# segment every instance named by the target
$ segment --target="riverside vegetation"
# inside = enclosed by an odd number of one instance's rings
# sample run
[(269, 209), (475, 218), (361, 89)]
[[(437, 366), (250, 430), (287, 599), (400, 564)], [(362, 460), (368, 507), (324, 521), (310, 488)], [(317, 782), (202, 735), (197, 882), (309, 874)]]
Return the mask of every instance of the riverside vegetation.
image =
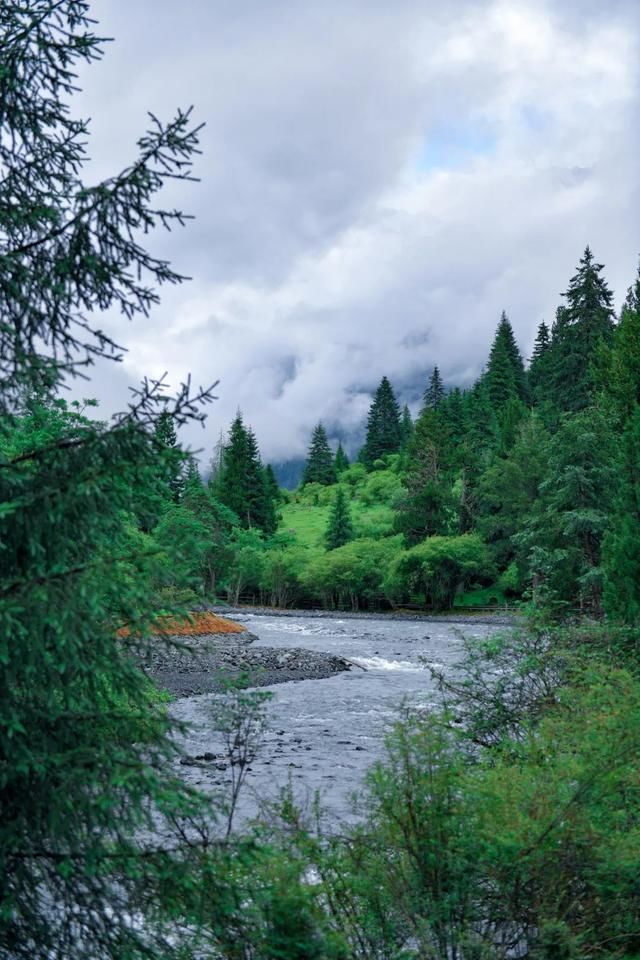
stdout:
[[(434, 368), (417, 421), (399, 410), (390, 382), (383, 380), (373, 400), (362, 455), (350, 466), (341, 447), (333, 454), (320, 424), (314, 433), (302, 489), (284, 495), (261, 463), (253, 433), (236, 417), (208, 486), (176, 439), (176, 426), (200, 417), (212, 391), (169, 393), (163, 382), (143, 382), (125, 413), (106, 424), (87, 416), (92, 404), (66, 404), (59, 395), (65, 379), (121, 351), (91, 320), (91, 310), (118, 307), (130, 316), (145, 315), (157, 300), (156, 284), (183, 279), (139, 243), (140, 232), (184, 221), (183, 213), (159, 207), (156, 195), (168, 178), (189, 179), (198, 139), (188, 111), (165, 123), (153, 117), (131, 166), (91, 188), (81, 180), (88, 128), (68, 111), (78, 61), (92, 62), (102, 50), (83, 0), (8, 0), (0, 6), (0, 774), (0, 957), (45, 960), (226, 957), (232, 960), (551, 958), (640, 958), (640, 691), (639, 648), (640, 279), (635, 282), (617, 319), (601, 267), (586, 250), (550, 331), (541, 324), (532, 361), (526, 370), (506, 316), (501, 318), (484, 374), (470, 390), (447, 390)], [(434, 609), (448, 608), (464, 586), (528, 601), (531, 615), (518, 631), (469, 648), (457, 674), (440, 678), (441, 706), (425, 715), (405, 707), (388, 739), (388, 758), (371, 771), (359, 797), (360, 824), (339, 835), (322, 833), (320, 816), (301, 812), (286, 791), (270, 818), (237, 836), (232, 809), (264, 721), (263, 697), (236, 689), (218, 712), (235, 768), (231, 798), (215, 805), (175, 777), (173, 727), (162, 696), (136, 664), (165, 641), (152, 635), (159, 616), (183, 618), (194, 598), (223, 593), (234, 598), (250, 589), (282, 606), (303, 598), (353, 606), (419, 599)]]

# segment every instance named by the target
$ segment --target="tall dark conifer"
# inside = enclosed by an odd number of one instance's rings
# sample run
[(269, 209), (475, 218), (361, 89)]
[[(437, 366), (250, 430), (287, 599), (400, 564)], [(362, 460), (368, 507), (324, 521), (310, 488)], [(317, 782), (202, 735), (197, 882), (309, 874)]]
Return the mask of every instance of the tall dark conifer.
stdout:
[(239, 411), (231, 426), (228, 439), (222, 453), (221, 465), (213, 485), (213, 492), (217, 499), (237, 515), (243, 527), (248, 528), (256, 527), (267, 534), (274, 532), (276, 524), (272, 497), (268, 488), (255, 436), (250, 429), (245, 428), (241, 414)]
[(342, 446), (342, 442), (339, 442), (334, 461), (334, 468), (337, 477), (349, 467), (349, 459)]
[(496, 332), (491, 349), (485, 377), (489, 399), (495, 412), (498, 413), (504, 404), (511, 399), (518, 399), (524, 402), (527, 398), (526, 374), (522, 357), (516, 342), (512, 327), (505, 312), (503, 310)]
[(538, 328), (528, 373), (529, 385), (532, 401), (539, 404), (551, 399), (552, 388), (551, 373), (551, 335), (547, 325), (543, 320)]
[(425, 409), (437, 410), (440, 406), (445, 396), (445, 391), (444, 384), (437, 365), (433, 369), (433, 370), (423, 397), (423, 405)]
[(396, 453), (400, 450), (402, 439), (400, 409), (392, 387), (387, 377), (384, 375), (376, 392), (368, 414), (366, 439), (361, 458), (370, 469), (374, 461), (388, 454)]
[(456, 387), (448, 393), (442, 403), (439, 413), (453, 444), (460, 445), (466, 437), (466, 421), (464, 401), (464, 396), (459, 387)]
[(328, 550), (332, 550), (344, 545), (354, 538), (354, 534), (348, 502), (341, 486), (338, 486), (333, 506), (330, 515), (325, 535), (325, 542)]
[(414, 425), (408, 405), (406, 403), (403, 408), (400, 426), (401, 426), (401, 438), (402, 448), (406, 449), (414, 432)]
[(330, 485), (336, 482), (336, 474), (333, 455), (329, 445), (327, 435), (322, 423), (318, 423), (313, 432), (303, 476), (302, 484), (317, 483), (324, 485)]
[(184, 491), (183, 458), (178, 446), (175, 426), (171, 414), (165, 410), (160, 415), (155, 425), (154, 436), (159, 448), (162, 459), (161, 472), (166, 483), (172, 499), (177, 503), (181, 501)]
[(592, 400), (596, 387), (596, 378), (594, 374), (594, 363), (601, 345), (611, 344), (614, 328), (613, 295), (602, 275), (603, 265), (596, 262), (588, 245), (567, 290), (563, 295), (567, 303), (558, 312), (553, 331), (551, 350), (553, 400), (561, 410), (575, 412), (584, 409)]

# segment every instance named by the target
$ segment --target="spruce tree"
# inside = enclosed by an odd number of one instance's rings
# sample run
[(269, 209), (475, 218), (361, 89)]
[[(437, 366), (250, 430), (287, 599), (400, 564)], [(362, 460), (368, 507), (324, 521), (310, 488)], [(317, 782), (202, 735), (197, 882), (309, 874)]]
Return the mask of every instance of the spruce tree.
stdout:
[(539, 494), (530, 517), (514, 541), (528, 558), (532, 582), (546, 591), (549, 598), (573, 606), (579, 606), (582, 612), (597, 616), (601, 614), (604, 573), (602, 558), (603, 537), (609, 526), (612, 505), (618, 487), (615, 459), (615, 445), (610, 422), (598, 408), (591, 407), (563, 420), (560, 428), (550, 442), (546, 477), (539, 486)]
[(336, 482), (336, 473), (333, 456), (328, 442), (327, 435), (322, 423), (318, 423), (313, 432), (303, 475), (302, 486), (311, 483), (318, 483), (324, 485), (330, 485)]
[(591, 402), (595, 394), (597, 382), (594, 372), (594, 363), (600, 348), (612, 343), (614, 328), (613, 295), (601, 273), (604, 267), (595, 261), (588, 245), (564, 296), (566, 303), (558, 312), (553, 331), (551, 348), (552, 380), (552, 398), (559, 409), (571, 412), (582, 410)]
[[(165, 208), (157, 193), (166, 182), (189, 178), (198, 135), (184, 112), (167, 124), (154, 118), (126, 170), (114, 171), (101, 183), (83, 181), (89, 129), (72, 102), (79, 69), (100, 58), (103, 47), (83, 0), (4, 2), (0, 5), (1, 68), (0, 73), (0, 445), (2, 465), (0, 480), (2, 562), (0, 573), (0, 814), (0, 954), (13, 960), (48, 958), (116, 960), (184, 956), (185, 947), (166, 935), (161, 891), (171, 876), (175, 893), (192, 873), (181, 832), (170, 828), (196, 813), (195, 795), (177, 779), (169, 713), (150, 703), (150, 684), (138, 666), (141, 657), (167, 647), (162, 638), (148, 639), (159, 608), (150, 574), (160, 561), (131, 517), (133, 495), (157, 482), (159, 445), (152, 429), (162, 408), (179, 424), (202, 416), (197, 400), (186, 387), (170, 402), (162, 384), (142, 383), (126, 412), (107, 425), (79, 416), (56, 397), (56, 388), (83, 366), (107, 361), (122, 352), (93, 321), (104, 311), (119, 310), (130, 318), (146, 314), (158, 300), (157, 284), (182, 278), (144, 247), (149, 229), (183, 222), (184, 214)], [(26, 397), (40, 397), (39, 410), (22, 415)], [(118, 636), (119, 628), (133, 620), (138, 636)], [(149, 840), (155, 830), (164, 837), (157, 845)]]
[(334, 461), (334, 466), (336, 477), (338, 477), (350, 466), (349, 460), (342, 446), (342, 442), (339, 442)]
[(202, 480), (197, 463), (194, 456), (190, 455), (187, 460), (187, 465), (184, 484), (184, 494), (183, 498), (185, 502), (191, 497), (197, 496), (205, 489)]
[(423, 397), (423, 408), (428, 409), (437, 410), (440, 406), (445, 396), (445, 391), (444, 384), (441, 377), (438, 366), (436, 364), (430, 377), (428, 385)]
[(242, 414), (238, 412), (231, 426), (228, 439), (223, 451), (221, 466), (212, 489), (215, 497), (238, 517), (242, 526), (248, 529), (256, 527), (268, 535), (274, 532), (276, 524), (273, 502), (262, 465), (256, 439), (252, 430), (246, 428), (243, 421)]
[(552, 399), (551, 360), (551, 335), (547, 325), (543, 320), (538, 328), (528, 373), (529, 386), (532, 400), (536, 405)]
[(452, 443), (457, 446), (463, 443), (466, 436), (467, 429), (465, 409), (464, 394), (459, 387), (454, 387), (446, 396), (443, 401), (439, 411), (439, 415), (446, 428)]
[(408, 405), (406, 403), (403, 408), (400, 426), (401, 426), (401, 439), (402, 449), (405, 451), (414, 433), (414, 425)]
[(330, 515), (325, 535), (325, 542), (328, 550), (333, 550), (344, 545), (353, 539), (354, 535), (349, 506), (342, 487), (338, 486), (333, 506)]
[(450, 533), (453, 502), (451, 494), (452, 477), (446, 469), (446, 463), (449, 458), (448, 439), (445, 429), (435, 410), (425, 408), (417, 419), (413, 436), (408, 447), (406, 471), (403, 477), (403, 485), (406, 491), (398, 505), (394, 525), (396, 530), (404, 534), (407, 545), (411, 546), (432, 535)]
[(175, 427), (172, 416), (168, 411), (164, 410), (159, 416), (154, 428), (154, 436), (159, 448), (161, 459), (161, 470), (162, 476), (167, 485), (170, 495), (174, 502), (180, 503), (184, 492), (185, 480), (183, 472), (183, 456), (178, 446)]
[(402, 439), (400, 409), (391, 385), (388, 379), (384, 375), (376, 392), (368, 414), (366, 439), (362, 454), (362, 458), (367, 467), (371, 468), (376, 460), (388, 454), (396, 453), (400, 450)]
[(640, 624), (640, 405), (636, 402), (632, 413), (626, 423), (616, 463), (618, 478), (610, 525), (603, 544), (604, 595), (604, 606), (608, 615), (633, 624)]
[(525, 402), (527, 398), (526, 377), (523, 360), (516, 342), (513, 330), (505, 312), (503, 311), (493, 340), (486, 372), (484, 378), (487, 386), (488, 396), (494, 411), (498, 413), (503, 405), (510, 399), (515, 398)]

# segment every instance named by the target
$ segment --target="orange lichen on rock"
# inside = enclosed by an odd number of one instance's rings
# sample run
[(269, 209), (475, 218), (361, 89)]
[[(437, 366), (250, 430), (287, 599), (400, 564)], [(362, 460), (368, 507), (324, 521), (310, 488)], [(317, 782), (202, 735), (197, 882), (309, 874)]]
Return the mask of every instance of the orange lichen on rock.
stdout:
[[(178, 635), (183, 636), (242, 633), (245, 629), (241, 625), (207, 611), (192, 613), (188, 619), (178, 619), (170, 617), (159, 617), (154, 624), (154, 631), (161, 635), (174, 636)], [(127, 625), (117, 630), (117, 635), (121, 637), (130, 636), (131, 630)]]

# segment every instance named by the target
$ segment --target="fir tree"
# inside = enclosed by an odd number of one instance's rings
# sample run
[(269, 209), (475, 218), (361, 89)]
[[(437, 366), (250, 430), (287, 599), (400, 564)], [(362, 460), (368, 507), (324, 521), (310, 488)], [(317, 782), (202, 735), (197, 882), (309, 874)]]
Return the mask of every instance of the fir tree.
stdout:
[(367, 467), (371, 468), (374, 462), (387, 454), (396, 453), (400, 450), (402, 439), (400, 412), (399, 406), (389, 380), (384, 375), (376, 392), (368, 414), (366, 439), (362, 454), (362, 458)]
[(640, 623), (640, 405), (636, 403), (634, 410), (626, 424), (616, 464), (618, 471), (617, 494), (614, 501), (610, 526), (603, 545), (604, 593), (604, 603), (607, 614), (628, 623)]
[(458, 386), (456, 387), (447, 394), (442, 403), (439, 412), (440, 417), (445, 425), (449, 435), (453, 444), (458, 445), (462, 444), (466, 437), (467, 429), (464, 395)]
[(551, 367), (551, 335), (547, 325), (543, 320), (538, 328), (528, 373), (529, 386), (533, 402), (539, 404), (551, 399), (552, 392)]
[(394, 525), (396, 530), (404, 534), (407, 545), (411, 546), (432, 535), (449, 533), (453, 503), (451, 495), (451, 479), (444, 467), (447, 453), (447, 436), (435, 410), (424, 409), (417, 420), (414, 433), (408, 448), (407, 465), (403, 481), (406, 492), (398, 505)]
[(204, 487), (197, 463), (193, 456), (189, 456), (187, 462), (187, 467), (185, 475), (184, 488), (184, 496), (183, 498), (185, 502), (204, 491)]
[(478, 454), (484, 455), (496, 447), (499, 437), (499, 430), (498, 421), (490, 397), (485, 374), (464, 397), (464, 403), (466, 411), (467, 436), (471, 445)]
[(213, 494), (239, 518), (241, 525), (246, 528), (256, 527), (269, 535), (276, 529), (275, 514), (272, 500), (263, 469), (255, 436), (250, 429), (245, 428), (241, 414), (239, 411), (231, 426), (228, 439), (223, 452), (221, 466), (213, 486)]
[(582, 612), (598, 616), (602, 611), (602, 593), (604, 573), (602, 565), (602, 541), (609, 524), (609, 516), (616, 488), (615, 448), (609, 422), (599, 409), (593, 407), (565, 419), (549, 446), (547, 473), (539, 488), (539, 494), (530, 518), (513, 540), (528, 556), (532, 582), (538, 591), (543, 584), (549, 598), (574, 606), (579, 605)]
[(341, 442), (339, 442), (334, 461), (334, 466), (336, 477), (338, 477), (350, 466), (349, 460), (342, 446)]
[(162, 460), (161, 467), (162, 476), (167, 485), (171, 497), (177, 504), (181, 501), (184, 491), (183, 456), (178, 446), (174, 422), (170, 413), (164, 410), (159, 416), (154, 429), (154, 436), (159, 448)]
[(333, 455), (328, 442), (327, 435), (322, 423), (318, 423), (313, 432), (303, 476), (302, 485), (310, 483), (318, 483), (324, 485), (330, 485), (336, 482), (336, 474)]
[(445, 396), (445, 391), (444, 384), (441, 377), (438, 366), (436, 364), (430, 377), (428, 385), (423, 398), (423, 405), (425, 409), (437, 410), (440, 406)]
[[(83, 367), (122, 352), (91, 320), (103, 311), (117, 308), (129, 318), (146, 314), (158, 299), (157, 285), (183, 279), (144, 247), (149, 229), (184, 222), (182, 212), (168, 210), (156, 194), (169, 181), (189, 178), (198, 136), (184, 112), (167, 124), (154, 118), (129, 166), (98, 183), (83, 180), (89, 130), (72, 103), (79, 71), (100, 58), (102, 50), (87, 3), (77, 0), (25, 3), (8, 0), (0, 5), (2, 64), (0, 72), (0, 379), (1, 519), (0, 619), (3, 650), (0, 677), (0, 808), (1, 812), (0, 953), (15, 960), (47, 958), (118, 960), (154, 956), (177, 957), (182, 949), (167, 939), (159, 892), (167, 876), (187, 878), (191, 869), (178, 832), (164, 832), (196, 812), (193, 793), (181, 787), (175, 775), (176, 749), (169, 714), (150, 705), (149, 682), (137, 665), (151, 650), (166, 649), (162, 639), (147, 640), (159, 608), (149, 573), (159, 560), (132, 520), (130, 510), (139, 490), (157, 483), (159, 458), (166, 450), (151, 430), (160, 408), (179, 423), (201, 418), (198, 401), (185, 388), (169, 406), (162, 384), (143, 383), (129, 411), (107, 426), (69, 411), (55, 396), (56, 386)], [(18, 415), (26, 396), (40, 396), (41, 417)], [(118, 628), (134, 618), (137, 637), (118, 636)], [(165, 839), (151, 850), (147, 830), (158, 829)]]
[(516, 342), (512, 327), (503, 310), (496, 332), (491, 349), (485, 377), (489, 399), (495, 412), (499, 412), (501, 408), (508, 400), (515, 398), (525, 402), (527, 397), (526, 377), (523, 360)]
[(567, 303), (558, 311), (553, 331), (551, 349), (552, 377), (552, 398), (560, 410), (575, 412), (584, 409), (592, 400), (596, 387), (596, 378), (594, 374), (594, 362), (601, 346), (612, 343), (614, 327), (613, 295), (602, 276), (603, 264), (596, 263), (588, 245), (567, 290), (563, 295)]
[(406, 403), (403, 408), (400, 426), (401, 428), (401, 441), (402, 449), (405, 451), (414, 433), (414, 425), (408, 405)]
[(341, 486), (338, 486), (333, 506), (330, 515), (325, 535), (325, 542), (328, 550), (333, 550), (344, 545), (354, 538), (354, 534), (348, 502)]

